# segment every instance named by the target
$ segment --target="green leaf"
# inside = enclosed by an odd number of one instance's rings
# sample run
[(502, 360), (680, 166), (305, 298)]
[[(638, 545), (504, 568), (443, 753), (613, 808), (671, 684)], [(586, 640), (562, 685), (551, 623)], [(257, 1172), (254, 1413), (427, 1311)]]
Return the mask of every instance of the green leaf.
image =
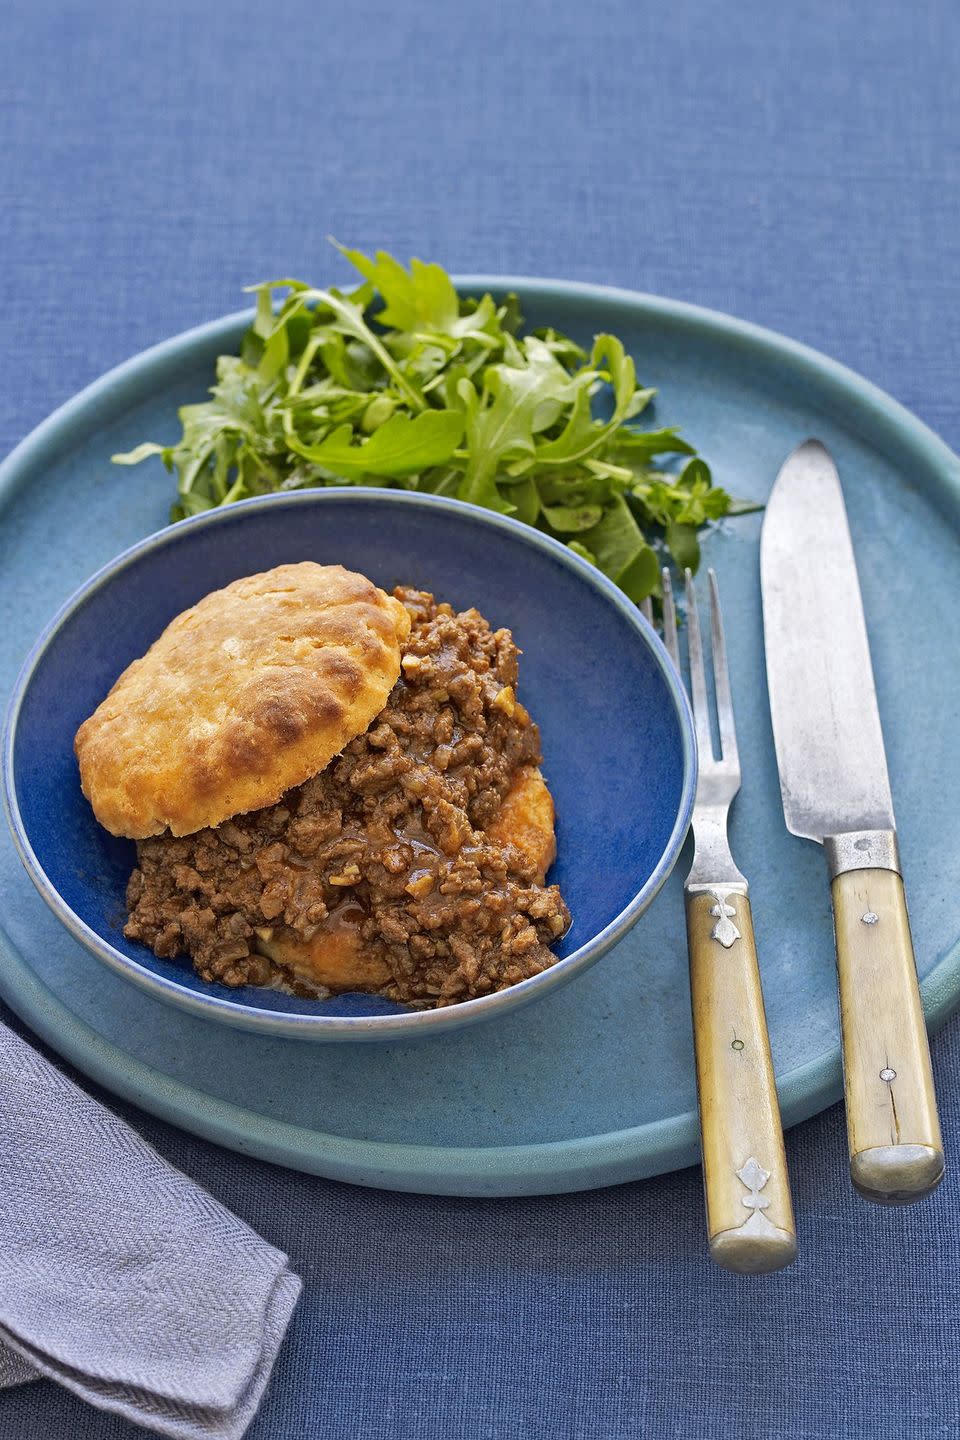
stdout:
[(595, 563), (634, 599), (641, 599), (655, 588), (659, 571), (655, 553), (647, 542), (622, 496), (616, 496), (606, 508), (599, 523), (581, 534), (580, 541), (595, 555)]
[(409, 273), (401, 263), (384, 251), (378, 251), (374, 260), (359, 250), (346, 248), (334, 242), (343, 255), (369, 280), (384, 300), (385, 306), (378, 318), (383, 325), (409, 331), (435, 329), (449, 333), (459, 317), (459, 298), (446, 272), (437, 264), (425, 264), (414, 258)]
[(491, 296), (486, 296), (468, 313), (462, 316), (460, 299), (446, 271), (434, 262), (426, 264), (415, 258), (411, 260), (409, 272), (398, 260), (383, 251), (378, 251), (373, 261), (359, 250), (346, 248), (334, 242), (343, 254), (378, 291), (386, 305), (376, 318), (382, 325), (413, 333), (436, 332), (459, 338), (484, 332), (497, 313)]
[(585, 463), (586, 470), (593, 476), (611, 483), (615, 488), (622, 489), (629, 485), (634, 478), (634, 472), (629, 468), (615, 465), (595, 458), (590, 458)]
[(743, 499), (730, 499), (725, 513), (731, 517), (745, 515), (762, 511), (765, 505), (761, 502), (745, 498)]
[[(384, 394), (378, 394), (365, 406), (360, 423), (360, 428), (364, 433), (371, 434), (385, 424), (393, 416), (396, 406), (396, 402), (391, 396)], [(425, 412), (426, 415), (433, 412)]]
[(700, 562), (700, 549), (696, 527), (689, 524), (682, 524), (672, 521), (665, 527), (665, 541), (675, 564), (682, 571), (688, 568), (694, 573), (698, 570)]
[[(534, 451), (533, 428), (535, 415), (542, 402), (553, 397), (557, 385), (556, 362), (543, 346), (528, 352), (526, 365), (497, 364), (488, 367), (484, 374), (483, 392), (479, 399), (470, 381), (462, 381), (458, 391), (467, 405), (466, 438), (469, 455), (459, 498), (500, 510), (503, 504), (495, 485), (497, 471), (506, 460)], [(466, 387), (474, 394), (470, 401)]]
[(359, 444), (351, 443), (355, 432), (349, 423), (339, 426), (319, 444), (311, 446), (291, 441), (291, 448), (304, 458), (339, 476), (356, 480), (368, 475), (399, 477), (413, 474), (449, 461), (463, 436), (464, 416), (454, 411), (426, 411), (412, 418), (402, 413), (394, 414), (377, 428), (368, 439)]
[(686, 464), (681, 472), (677, 482), (679, 486), (695, 490), (704, 491), (710, 487), (712, 483), (711, 471), (704, 460), (699, 457), (695, 457)]
[[(561, 534), (576, 533), (593, 528), (599, 523), (603, 515), (603, 508), (595, 503), (576, 507), (544, 506), (542, 512), (544, 517), (553, 530)], [(511, 500), (515, 494), (511, 489)]]
[(312, 303), (320, 307), (321, 315), (326, 308), (332, 312), (332, 317), (327, 322), (330, 326), (356, 338), (372, 352), (403, 395), (407, 403), (415, 410), (423, 410), (425, 403), (418, 389), (410, 383), (381, 341), (367, 324), (360, 308), (333, 290), (305, 289), (297, 293), (294, 303), (300, 308)]
[(560, 435), (536, 447), (534, 463), (536, 469), (555, 466), (571, 467), (580, 463), (600, 449), (621, 425), (636, 391), (636, 378), (633, 360), (625, 354), (622, 343), (613, 335), (601, 335), (596, 338), (590, 359), (591, 374), (605, 364), (614, 392), (614, 411), (608, 423), (595, 422), (592, 416), (589, 391), (583, 386), (577, 389), (571, 414)]
[(194, 493), (187, 495), (180, 496), (175, 504), (171, 508), (171, 520), (175, 521), (216, 507), (217, 502), (200, 494)]
[(153, 455), (159, 455), (165, 459), (172, 454), (172, 447), (165, 446), (151, 442), (144, 442), (128, 452), (116, 453), (111, 456), (112, 463), (124, 465), (134, 465)]
[(509, 499), (512, 506), (511, 512), (513, 517), (529, 525), (535, 525), (541, 510), (540, 496), (536, 484), (533, 480), (528, 479), (510, 487), (509, 493)]
[(628, 565), (615, 577), (620, 588), (633, 600), (638, 604), (650, 595), (656, 593), (661, 582), (659, 559), (654, 549), (646, 544)]
[[(514, 336), (519, 330), (523, 319), (518, 296), (511, 291), (504, 299), (496, 313), (497, 322), (503, 331)], [(470, 305), (471, 301), (467, 301), (463, 303), (465, 309)]]
[(675, 426), (654, 431), (642, 432), (623, 427), (617, 436), (615, 449), (616, 453), (632, 459), (649, 459), (661, 454), (685, 454), (692, 455), (696, 453), (691, 445), (680, 437)]
[(286, 323), (279, 323), (265, 342), (258, 366), (258, 374), (263, 381), (271, 382), (280, 374), (288, 363), (290, 350)]
[(568, 543), (570, 548), (599, 567), (637, 604), (656, 590), (660, 582), (659, 561), (655, 551), (645, 540), (622, 498), (618, 497), (608, 508), (598, 524)]
[(275, 324), (272, 296), (272, 287), (266, 285), (259, 288), (257, 298), (256, 315), (250, 330), (265, 342), (269, 337)]

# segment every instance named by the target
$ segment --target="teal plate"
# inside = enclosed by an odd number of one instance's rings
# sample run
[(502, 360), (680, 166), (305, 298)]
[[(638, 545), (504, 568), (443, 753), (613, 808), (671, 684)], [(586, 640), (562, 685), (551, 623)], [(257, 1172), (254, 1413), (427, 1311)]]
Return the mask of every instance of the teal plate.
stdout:
[[(697, 1136), (681, 890), (687, 853), (647, 916), (593, 970), (535, 1004), (492, 1023), (417, 1044), (325, 1047), (235, 1031), (166, 1007), (100, 964), (62, 929), (32, 887), (5, 833), (0, 840), (0, 994), (35, 1031), (88, 1075), (141, 1107), (219, 1143), (293, 1167), (363, 1184), (436, 1193), (507, 1195), (582, 1189), (670, 1171), (697, 1160)], [(955, 632), (955, 596), (960, 590), (960, 461), (927, 429), (884, 394), (836, 364), (780, 337), (720, 315), (628, 292), (534, 280), (468, 276), (464, 291), (518, 289), (530, 325), (553, 324), (585, 340), (605, 329), (622, 335), (632, 350), (643, 382), (658, 386), (657, 423), (679, 423), (710, 461), (719, 484), (763, 501), (785, 454), (811, 433), (825, 440), (839, 463), (860, 567), (926, 1011), (934, 1026), (956, 1008), (960, 980), (960, 786), (955, 750), (960, 674), (944, 665), (944, 636)], [(145, 438), (175, 438), (177, 405), (203, 395), (218, 352), (235, 348), (246, 317), (233, 315), (165, 343), (113, 371), (51, 417), (0, 466), (2, 573), (0, 671), (8, 691), (32, 640), (68, 594), (112, 555), (164, 524), (172, 482), (159, 465), (132, 472), (111, 467), (108, 456)], [(757, 551), (759, 515), (719, 526), (705, 546), (724, 595), (744, 780), (731, 825), (734, 854), (750, 881), (776, 1070), (785, 1120), (794, 1124), (840, 1098), (840, 1066), (829, 895), (820, 848), (790, 837), (783, 826), (764, 681)]]

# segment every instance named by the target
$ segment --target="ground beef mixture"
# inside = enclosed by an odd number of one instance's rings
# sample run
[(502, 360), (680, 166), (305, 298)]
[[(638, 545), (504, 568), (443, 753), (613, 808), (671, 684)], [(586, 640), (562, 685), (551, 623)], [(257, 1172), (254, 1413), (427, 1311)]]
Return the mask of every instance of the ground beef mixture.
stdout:
[(202, 978), (233, 986), (276, 983), (278, 967), (255, 951), (258, 929), (305, 940), (346, 905), (359, 920), (364, 949), (385, 959), (391, 978), (380, 993), (424, 1007), (450, 1004), (507, 987), (548, 967), (556, 959), (548, 948), (568, 928), (570, 916), (556, 886), (543, 886), (518, 850), (495, 843), (483, 833), (495, 818), (519, 767), (540, 762), (539, 731), (515, 696), (518, 652), (508, 630), (494, 631), (475, 609), (459, 614), (424, 592), (399, 587), (395, 593), (413, 617), (400, 677), (379, 717), (319, 775), (286, 794), (278, 804), (183, 838), (166, 835), (138, 842), (138, 866), (129, 880), (127, 938), (148, 944), (160, 958), (189, 954)]

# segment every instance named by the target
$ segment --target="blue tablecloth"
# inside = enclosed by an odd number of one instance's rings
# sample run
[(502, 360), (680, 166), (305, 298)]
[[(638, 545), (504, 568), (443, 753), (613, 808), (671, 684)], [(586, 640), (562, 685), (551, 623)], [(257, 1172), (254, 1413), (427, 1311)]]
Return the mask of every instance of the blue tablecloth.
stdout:
[[(608, 282), (701, 302), (788, 332), (866, 373), (960, 447), (960, 330), (957, 326), (960, 14), (950, 0), (911, 6), (886, 0), (627, 3), (451, 1), (191, 5), (188, 0), (8, 0), (0, 56), (1, 451), (79, 387), (142, 346), (239, 305), (242, 283), (279, 274), (330, 274), (324, 236), (441, 260), (454, 270), (522, 272)], [(803, 1258), (782, 1277), (742, 1280), (716, 1272), (704, 1254), (699, 1174), (693, 1171), (603, 1192), (537, 1200), (479, 1202), (372, 1193), (280, 1170), (209, 1146), (117, 1104), (159, 1149), (291, 1256), (306, 1291), (250, 1440), (364, 1436), (364, 1440), (511, 1440), (515, 1437), (744, 1437), (749, 1440), (960, 1435), (958, 1169), (925, 1206), (892, 1214), (857, 1201), (847, 1181), (842, 1115), (836, 1108), (788, 1137)], [(3, 1440), (120, 1440), (134, 1432), (45, 1383), (0, 1396)], [(933, 1047), (948, 1147), (960, 1155), (960, 1025), (952, 1024)]]

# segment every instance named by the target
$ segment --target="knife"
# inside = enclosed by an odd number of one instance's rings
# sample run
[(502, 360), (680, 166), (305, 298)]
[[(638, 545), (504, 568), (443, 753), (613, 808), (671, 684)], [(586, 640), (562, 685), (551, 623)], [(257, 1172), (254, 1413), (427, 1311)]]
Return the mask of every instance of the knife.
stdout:
[(761, 578), (768, 687), (785, 820), (789, 832), (824, 845), (830, 877), (836, 946), (850, 1166), (853, 1184), (867, 1199), (892, 1204), (910, 1203), (930, 1193), (943, 1177), (944, 1159), (929, 1052), (901, 874), (894, 813), (858, 578), (839, 476), (829, 451), (817, 440), (808, 440), (790, 455), (778, 475), (765, 513), (761, 541)]

